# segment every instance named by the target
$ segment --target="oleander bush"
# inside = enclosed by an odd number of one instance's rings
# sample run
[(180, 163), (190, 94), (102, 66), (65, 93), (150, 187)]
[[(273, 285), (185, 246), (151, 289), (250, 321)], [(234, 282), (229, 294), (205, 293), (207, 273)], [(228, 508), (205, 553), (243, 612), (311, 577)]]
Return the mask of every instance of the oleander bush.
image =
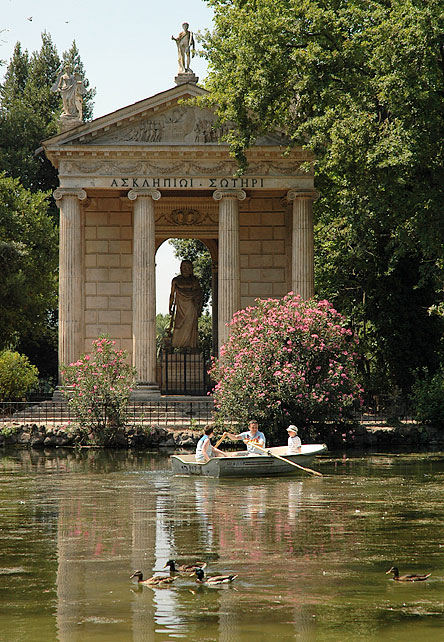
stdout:
[(77, 418), (84, 433), (84, 441), (90, 442), (102, 445), (113, 445), (119, 432), (124, 428), (130, 394), (134, 386), (136, 373), (135, 369), (126, 362), (127, 352), (123, 350), (114, 350), (115, 341), (110, 340), (109, 335), (102, 335), (92, 343), (92, 352), (81, 356), (78, 361), (63, 367), (62, 372), (64, 383), (64, 391), (70, 407)]
[(227, 343), (221, 348), (219, 359), (215, 359), (210, 374), (217, 383), (213, 391), (217, 411), (217, 421), (221, 423), (234, 419), (242, 426), (251, 418), (257, 419), (272, 441), (283, 440), (286, 426), (293, 423), (306, 430), (314, 422), (346, 422), (357, 402), (362, 404), (362, 392), (357, 369), (358, 354), (357, 349), (358, 340), (347, 326), (345, 318), (332, 307), (328, 301), (303, 300), (298, 296), (290, 293), (282, 299), (256, 300), (256, 307), (250, 307), (235, 314), (230, 325), (230, 336)]

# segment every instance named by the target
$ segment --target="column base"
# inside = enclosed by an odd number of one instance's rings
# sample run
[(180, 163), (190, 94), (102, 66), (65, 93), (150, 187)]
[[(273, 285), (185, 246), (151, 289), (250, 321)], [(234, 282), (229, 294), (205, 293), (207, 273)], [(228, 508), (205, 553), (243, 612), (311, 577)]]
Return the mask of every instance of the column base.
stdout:
[(62, 387), (58, 385), (55, 389), (52, 396), (52, 401), (57, 402), (67, 402), (67, 399), (63, 391)]
[(140, 401), (151, 400), (160, 398), (160, 389), (158, 385), (154, 383), (149, 384), (137, 384), (136, 388), (132, 391), (130, 397), (130, 401)]

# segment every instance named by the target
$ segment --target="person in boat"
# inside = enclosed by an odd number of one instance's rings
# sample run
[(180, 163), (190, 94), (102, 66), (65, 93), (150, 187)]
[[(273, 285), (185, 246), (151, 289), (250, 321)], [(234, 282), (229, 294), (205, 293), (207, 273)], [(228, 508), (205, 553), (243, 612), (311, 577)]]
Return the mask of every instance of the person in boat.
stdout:
[(211, 426), (207, 426), (204, 431), (204, 435), (200, 438), (197, 444), (195, 456), (196, 462), (201, 463), (205, 463), (209, 461), (212, 457), (223, 457), (227, 456), (224, 452), (213, 446), (210, 439), (214, 432), (214, 428)]
[[(257, 420), (251, 420), (248, 425), (248, 430), (238, 434), (227, 433), (228, 437), (234, 440), (242, 440), (246, 443), (248, 455), (263, 455), (264, 453), (253, 446), (255, 442), (260, 448), (265, 448), (266, 439), (264, 434), (259, 429)], [(246, 453), (242, 452), (237, 454), (241, 456)]]
[(288, 436), (288, 444), (287, 455), (297, 454), (302, 452), (301, 449), (301, 440), (298, 435), (298, 430), (295, 425), (291, 425), (287, 428)]

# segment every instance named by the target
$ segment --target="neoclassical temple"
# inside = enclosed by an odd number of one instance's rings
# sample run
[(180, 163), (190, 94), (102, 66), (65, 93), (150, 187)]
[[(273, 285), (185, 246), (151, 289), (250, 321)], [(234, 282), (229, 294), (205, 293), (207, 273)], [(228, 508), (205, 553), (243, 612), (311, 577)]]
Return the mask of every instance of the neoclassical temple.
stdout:
[(183, 74), (172, 88), (87, 123), (72, 127), (43, 143), (44, 152), (58, 171), (59, 185), (54, 194), (60, 212), (59, 363), (70, 363), (91, 348), (91, 342), (102, 333), (109, 333), (119, 347), (127, 349), (138, 374), (138, 394), (141, 399), (157, 394), (155, 319), (156, 315), (155, 260), (157, 248), (169, 238), (191, 238), (201, 240), (211, 252), (213, 273), (213, 319), (219, 347), (227, 340), (229, 330), (227, 325), (236, 311), (254, 304), (256, 298), (281, 297), (291, 290), (308, 299), (314, 292), (312, 203), (316, 196), (309, 152), (297, 147), (284, 157), (285, 143), (279, 134), (264, 135), (248, 152), (248, 169), (242, 177), (235, 177), (237, 167), (225, 143), (220, 142), (221, 132), (211, 111), (187, 104), (185, 100), (205, 94), (194, 75)]

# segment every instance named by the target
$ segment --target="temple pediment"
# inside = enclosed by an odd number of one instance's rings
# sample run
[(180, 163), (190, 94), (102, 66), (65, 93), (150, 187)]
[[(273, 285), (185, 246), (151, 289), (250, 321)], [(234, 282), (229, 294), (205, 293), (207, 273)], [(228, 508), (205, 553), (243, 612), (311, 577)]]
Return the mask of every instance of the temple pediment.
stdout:
[[(206, 145), (223, 144), (223, 138), (229, 129), (229, 124), (219, 124), (216, 116), (211, 110), (185, 104), (185, 100), (206, 94), (205, 90), (194, 85), (187, 84), (176, 87), (92, 121), (58, 135), (44, 142), (44, 146), (47, 150), (54, 146), (116, 146), (123, 145), (138, 146), (151, 145), (155, 146), (170, 145)], [(256, 140), (256, 145), (283, 145), (287, 143), (282, 134), (276, 132)]]

